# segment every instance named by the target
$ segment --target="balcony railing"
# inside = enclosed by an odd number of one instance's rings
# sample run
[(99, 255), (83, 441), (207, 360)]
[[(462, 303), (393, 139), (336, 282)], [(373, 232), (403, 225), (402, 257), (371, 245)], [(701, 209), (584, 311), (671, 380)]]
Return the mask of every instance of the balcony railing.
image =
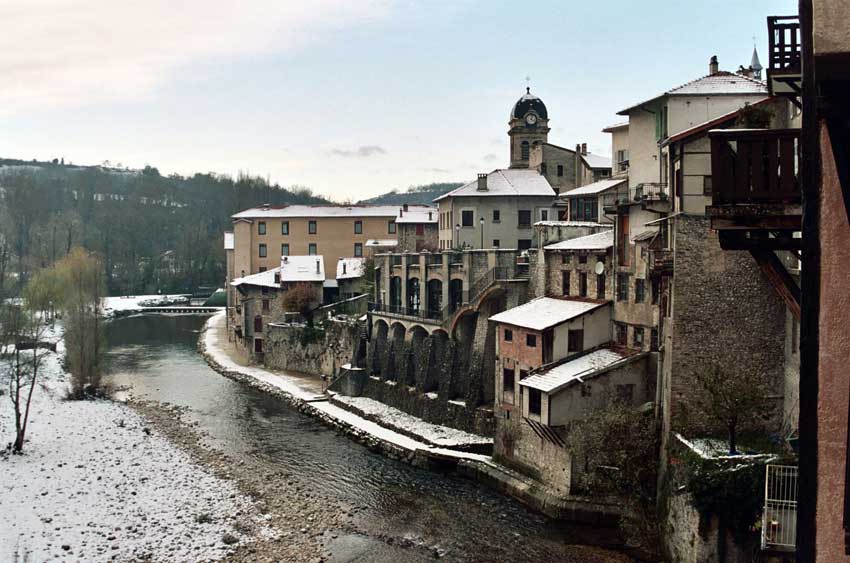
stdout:
[(769, 46), (769, 70), (774, 72), (787, 73), (799, 73), (801, 69), (801, 52), (799, 16), (772, 16), (767, 18)]
[(668, 185), (665, 183), (642, 183), (632, 187), (623, 187), (611, 193), (603, 194), (603, 210), (608, 213), (615, 212), (617, 207), (629, 205), (635, 203), (643, 203), (653, 201), (665, 201), (669, 198)]
[(667, 183), (641, 183), (636, 186), (633, 193), (632, 198), (635, 202), (650, 201), (663, 201), (668, 199)]
[(773, 465), (766, 465), (765, 495), (762, 528), (762, 549), (776, 549), (792, 551), (796, 548), (797, 498), (798, 492), (798, 470), (797, 466)]
[(434, 254), (426, 255), (426, 266), (442, 266), (443, 262), (443, 255), (440, 253)]
[(713, 205), (776, 203), (798, 204), (802, 201), (798, 174), (798, 160), (800, 131), (795, 129), (769, 130), (746, 130), (718, 130), (710, 132), (712, 160)]
[(674, 263), (673, 251), (668, 249), (658, 249), (649, 251), (649, 265), (651, 274), (656, 275), (672, 275)]
[(401, 266), (402, 264), (402, 256), (400, 255), (391, 255), (390, 258), (390, 265), (395, 267), (396, 266)]

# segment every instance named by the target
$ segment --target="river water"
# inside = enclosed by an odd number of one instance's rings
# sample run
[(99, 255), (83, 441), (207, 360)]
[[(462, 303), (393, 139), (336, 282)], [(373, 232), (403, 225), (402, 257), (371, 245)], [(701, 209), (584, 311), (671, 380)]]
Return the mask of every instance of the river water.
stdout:
[(257, 468), (285, 472), (287, 482), (316, 492), (318, 496), (358, 510), (359, 534), (340, 537), (335, 555), (336, 561), (433, 561), (434, 545), (446, 551), (448, 561), (627, 561), (623, 554), (600, 548), (614, 539), (609, 531), (557, 523), (531, 511), (519, 503), (480, 484), (452, 475), (441, 475), (391, 460), (372, 452), (266, 394), (213, 372), (195, 349), (205, 316), (136, 316), (110, 322), (107, 332), (109, 366), (116, 384), (131, 386), (134, 396), (188, 408), (187, 418), (209, 436), (209, 444)]

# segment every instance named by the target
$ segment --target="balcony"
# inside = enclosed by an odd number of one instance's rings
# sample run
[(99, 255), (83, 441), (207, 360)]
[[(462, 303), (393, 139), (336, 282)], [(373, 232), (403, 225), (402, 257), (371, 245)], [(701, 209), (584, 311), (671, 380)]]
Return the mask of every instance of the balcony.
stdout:
[(710, 132), (713, 186), (712, 205), (706, 208), (713, 229), (720, 231), (721, 246), (726, 249), (749, 249), (792, 250), (799, 249), (801, 239), (793, 237), (793, 233), (801, 229), (802, 212), (801, 203), (802, 197), (799, 179), (799, 147), (800, 131), (795, 129), (769, 130), (714, 130)]
[[(669, 198), (668, 185), (665, 183), (642, 183), (632, 187), (625, 187), (619, 188), (616, 192), (603, 194), (603, 212), (607, 214), (617, 214), (618, 208), (635, 204), (639, 204), (646, 208), (652, 204), (668, 202)], [(666, 208), (661, 211), (667, 211)]]
[(650, 250), (648, 263), (651, 276), (672, 276), (673, 272), (674, 262), (673, 251), (668, 249), (658, 249), (656, 250)]
[(777, 96), (781, 95), (794, 97), (799, 96), (801, 89), (801, 56), (800, 25), (799, 16), (772, 16), (767, 18), (769, 46), (769, 60), (767, 74), (769, 91), (771, 95)]

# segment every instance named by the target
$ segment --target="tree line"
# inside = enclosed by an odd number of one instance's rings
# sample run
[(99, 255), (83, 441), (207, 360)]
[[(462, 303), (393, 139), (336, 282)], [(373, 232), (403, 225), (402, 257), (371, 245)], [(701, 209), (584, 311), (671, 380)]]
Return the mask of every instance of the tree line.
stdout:
[(84, 167), (55, 163), (31, 163), (0, 159), (0, 296), (19, 295), (28, 280), (39, 270), (56, 263), (78, 246), (97, 253), (100, 258), (109, 294), (134, 294), (195, 292), (199, 287), (219, 287), (225, 276), (225, 269), (222, 233), (231, 227), (231, 215), (243, 209), (267, 203), (274, 205), (329, 203), (304, 187), (284, 188), (259, 177), (241, 174), (236, 178), (210, 173), (185, 177), (174, 174), (163, 177), (156, 168), (148, 166), (143, 170), (128, 170), (97, 166)]

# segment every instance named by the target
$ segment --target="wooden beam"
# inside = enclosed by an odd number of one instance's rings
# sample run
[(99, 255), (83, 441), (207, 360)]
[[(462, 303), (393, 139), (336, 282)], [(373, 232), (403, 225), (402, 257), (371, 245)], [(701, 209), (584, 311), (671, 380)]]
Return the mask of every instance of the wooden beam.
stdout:
[[(802, 246), (802, 240), (799, 238), (794, 238), (789, 231), (788, 236), (755, 238), (747, 236), (750, 232), (741, 230), (720, 230), (718, 234), (721, 248), (725, 250), (764, 250), (768, 251), (783, 250), (798, 252)], [(764, 231), (756, 231), (761, 234)]]
[(801, 311), (800, 302), (801, 296), (800, 289), (783, 264), (773, 251), (761, 249), (751, 249), (750, 252), (755, 259), (767, 279), (781, 299), (785, 302), (789, 310), (798, 322), (801, 316)]

